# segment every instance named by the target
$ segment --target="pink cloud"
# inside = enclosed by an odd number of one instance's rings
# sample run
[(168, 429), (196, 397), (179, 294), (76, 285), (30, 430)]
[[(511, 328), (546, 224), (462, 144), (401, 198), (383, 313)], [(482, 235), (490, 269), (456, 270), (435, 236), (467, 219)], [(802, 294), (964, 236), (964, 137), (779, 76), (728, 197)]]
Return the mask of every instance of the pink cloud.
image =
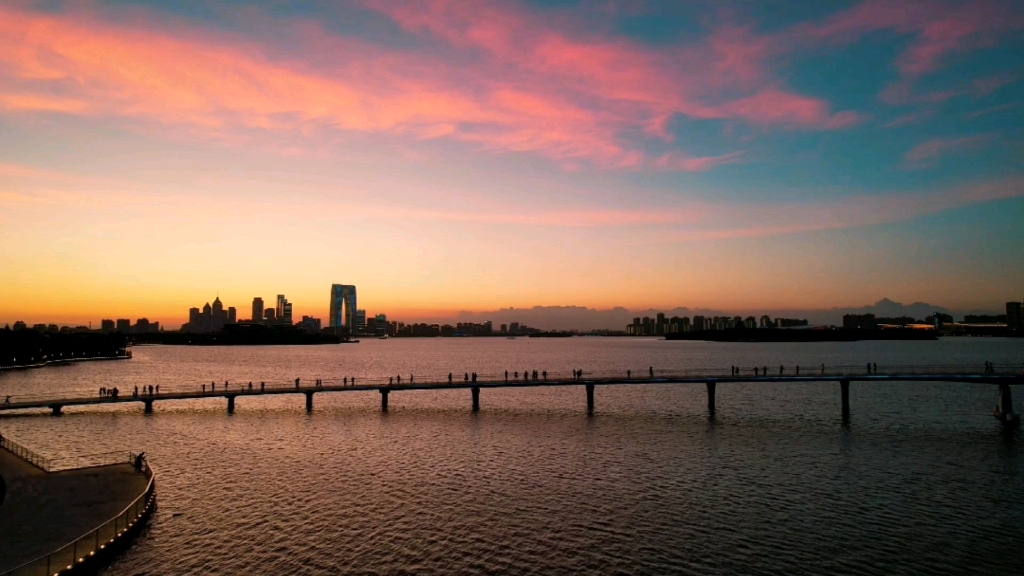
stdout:
[(992, 141), (992, 135), (978, 135), (958, 138), (935, 138), (914, 146), (904, 156), (904, 161), (906, 166), (913, 169), (926, 167), (939, 158), (946, 155), (960, 151), (976, 149)]

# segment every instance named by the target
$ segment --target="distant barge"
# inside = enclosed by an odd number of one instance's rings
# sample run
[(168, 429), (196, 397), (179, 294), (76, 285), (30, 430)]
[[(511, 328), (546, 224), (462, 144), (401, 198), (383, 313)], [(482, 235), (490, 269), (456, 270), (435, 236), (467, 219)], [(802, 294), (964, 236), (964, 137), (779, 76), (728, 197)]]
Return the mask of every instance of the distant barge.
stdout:
[(786, 329), (748, 329), (714, 330), (666, 334), (665, 340), (691, 340), (721, 342), (847, 342), (869, 340), (904, 341), (910, 340), (915, 341), (936, 340), (937, 336), (935, 330), (907, 329), (880, 329), (876, 330), (836, 329)]

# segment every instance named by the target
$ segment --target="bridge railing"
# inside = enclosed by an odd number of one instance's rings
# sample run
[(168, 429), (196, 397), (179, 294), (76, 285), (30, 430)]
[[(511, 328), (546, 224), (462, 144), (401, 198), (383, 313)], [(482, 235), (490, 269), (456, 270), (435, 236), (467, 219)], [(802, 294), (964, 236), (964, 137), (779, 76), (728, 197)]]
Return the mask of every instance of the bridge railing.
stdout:
[[(152, 511), (156, 503), (156, 494), (155, 473), (144, 459), (141, 472), (148, 480), (146, 489), (121, 511), (96, 527), (56, 550), (4, 573), (0, 576), (48, 576), (73, 569), (77, 566), (85, 563), (122, 539), (147, 515)], [(121, 452), (121, 456), (127, 456), (130, 463), (134, 461), (136, 454)]]
[[(877, 375), (895, 374), (906, 375), (922, 374), (937, 375), (981, 375), (986, 373), (984, 365), (878, 364)], [(149, 394), (147, 388), (141, 388), (137, 397), (133, 395), (133, 388), (120, 391), (119, 400), (158, 398), (173, 394), (197, 394), (222, 395), (225, 391), (223, 380), (213, 382), (215, 389), (209, 381), (175, 386), (162, 386), (159, 393)], [(739, 365), (739, 376), (732, 376), (729, 364), (717, 367), (674, 369), (654, 368), (654, 378), (735, 378), (754, 377), (754, 365)], [(856, 365), (826, 365), (823, 371), (820, 363), (816, 365), (808, 364), (783, 364), (783, 376), (794, 376), (798, 366), (800, 376), (818, 376), (835, 377), (868, 375), (867, 363)], [(50, 395), (18, 395), (4, 396), (0, 405), (30, 403), (42, 405), (64, 401), (71, 403), (112, 401), (111, 397), (80, 390), (61, 397)], [(624, 367), (618, 370), (596, 371), (582, 367), (584, 379), (592, 380), (626, 378), (628, 369), (630, 378), (640, 381), (651, 378), (648, 366)], [(397, 375), (355, 376), (357, 386), (377, 386), (398, 385)], [(415, 383), (443, 384), (447, 382), (448, 372), (413, 373)], [(1001, 375), (1020, 375), (1024, 369), (1023, 365), (1002, 363), (994, 365), (990, 374)], [(265, 382), (263, 390), (280, 392), (295, 390), (294, 380), (286, 382), (277, 381)], [(573, 380), (571, 368), (564, 370), (548, 370), (546, 381), (564, 381)], [(480, 383), (505, 381), (505, 371), (493, 372), (489, 371), (476, 374)], [(229, 380), (228, 392), (239, 394), (249, 393), (249, 380)], [(340, 387), (352, 384), (351, 375), (322, 379), (323, 385), (329, 387)], [(763, 365), (758, 367), (760, 376), (779, 376), (779, 364)], [(302, 377), (299, 389), (303, 391), (314, 389), (315, 378)], [(508, 381), (525, 381), (523, 371), (510, 369), (508, 373)], [(456, 372), (452, 370), (453, 384), (465, 384), (466, 370)], [(261, 392), (260, 382), (254, 380), (251, 393)], [(410, 374), (403, 372), (401, 384), (410, 384)], [(543, 370), (538, 369), (538, 380), (544, 380)], [(533, 367), (525, 366), (529, 369), (531, 383)], [(872, 363), (872, 375), (876, 369)]]

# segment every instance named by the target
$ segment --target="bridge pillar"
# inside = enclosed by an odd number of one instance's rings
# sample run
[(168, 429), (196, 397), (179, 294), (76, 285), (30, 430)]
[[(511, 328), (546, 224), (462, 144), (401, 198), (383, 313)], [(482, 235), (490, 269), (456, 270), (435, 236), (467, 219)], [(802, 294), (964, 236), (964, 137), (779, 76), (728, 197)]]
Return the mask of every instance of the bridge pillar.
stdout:
[(478, 412), (480, 408), (479, 401), (479, 397), (480, 391), (479, 387), (471, 387), (472, 399), (472, 412)]
[(153, 400), (151, 399), (145, 399), (144, 402), (144, 413), (149, 414), (153, 413)]
[(381, 397), (381, 407), (382, 413), (388, 413), (388, 398), (389, 390), (383, 388), (379, 390)]
[(849, 423), (850, 419), (849, 389), (850, 380), (840, 380), (841, 389), (842, 411), (842, 418), (844, 423)]
[(592, 384), (585, 384), (587, 400), (587, 414), (592, 415), (594, 411), (594, 390), (595, 386)]
[(59, 404), (53, 404), (49, 406), (51, 408), (53, 417), (54, 416), (61, 416), (62, 414), (62, 409), (63, 405)]
[(227, 410), (229, 414), (233, 414), (235, 409), (235, 395), (230, 395), (226, 397), (228, 401)]
[(313, 410), (313, 392), (309, 391), (305, 392), (306, 402), (306, 412), (310, 414)]
[(712, 381), (706, 382), (708, 402), (708, 413), (709, 417), (714, 418), (716, 411), (716, 382)]

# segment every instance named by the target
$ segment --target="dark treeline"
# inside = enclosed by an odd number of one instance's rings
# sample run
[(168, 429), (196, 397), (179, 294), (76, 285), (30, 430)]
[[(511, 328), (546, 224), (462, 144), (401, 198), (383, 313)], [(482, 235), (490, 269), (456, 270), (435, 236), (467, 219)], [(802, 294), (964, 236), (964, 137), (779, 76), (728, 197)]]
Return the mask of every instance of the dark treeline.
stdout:
[(326, 333), (312, 333), (292, 326), (270, 326), (254, 324), (228, 324), (222, 331), (205, 333), (171, 332), (163, 332), (143, 334), (135, 334), (130, 337), (133, 344), (195, 345), (200, 346), (246, 345), (293, 345), (336, 344), (350, 341), (347, 337)]
[(30, 329), (17, 330), (4, 329), (0, 331), (0, 367), (28, 366), (53, 362), (90, 358), (115, 358), (128, 356), (126, 336), (119, 334), (108, 334), (93, 332), (47, 333)]

